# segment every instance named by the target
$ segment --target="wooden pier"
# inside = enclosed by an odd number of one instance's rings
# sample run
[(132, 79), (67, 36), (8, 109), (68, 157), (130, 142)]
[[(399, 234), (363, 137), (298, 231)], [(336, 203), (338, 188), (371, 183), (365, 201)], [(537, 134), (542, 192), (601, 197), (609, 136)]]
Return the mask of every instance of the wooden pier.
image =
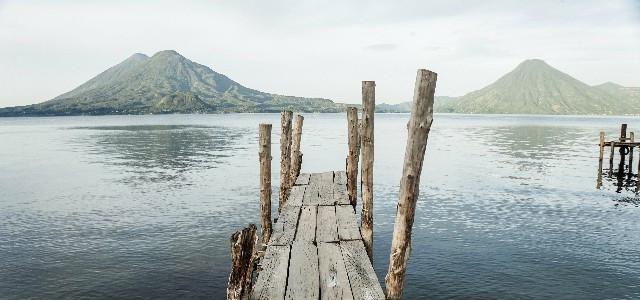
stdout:
[(346, 188), (347, 179), (344, 171), (319, 173), (301, 174), (296, 181), (276, 223), (264, 257), (259, 266), (257, 280), (253, 287), (250, 299), (286, 299), (314, 299), (346, 299), (384, 299), (383, 292), (365, 249), (357, 223), (354, 208), (350, 203)]
[[(347, 108), (348, 153), (346, 159), (345, 171), (332, 171), (320, 173), (300, 173), (302, 162), (301, 139), (303, 116), (296, 116), (292, 135), (293, 112), (285, 111), (281, 113), (280, 159), (280, 187), (278, 191), (278, 216), (273, 223), (271, 217), (272, 188), (271, 183), (271, 124), (260, 124), (258, 141), (260, 168), (260, 215), (261, 233), (259, 239), (256, 226), (251, 224), (246, 228), (233, 234), (230, 239), (231, 269), (226, 299), (354, 299), (358, 300), (401, 299), (407, 265), (410, 253), (411, 233), (419, 189), (420, 178), (428, 136), (433, 119), (433, 103), (437, 74), (421, 68), (417, 73), (411, 117), (407, 125), (408, 135), (402, 174), (398, 196), (398, 203), (389, 259), (389, 269), (385, 277), (386, 295), (373, 268), (374, 190), (373, 186), (375, 81), (362, 81), (362, 118), (358, 119), (356, 107)], [(358, 163), (360, 163), (361, 196), (360, 225), (357, 220), (357, 179)]]
[[(626, 177), (629, 182), (633, 176), (634, 166), (634, 150), (637, 146), (639, 149), (638, 153), (640, 154), (640, 142), (636, 142), (635, 139), (634, 132), (630, 132), (627, 137), (627, 124), (622, 124), (620, 130), (620, 137), (615, 140), (606, 141), (604, 130), (600, 132), (598, 170), (596, 188), (600, 189), (602, 187), (603, 177), (603, 165), (604, 157), (607, 147), (609, 150), (609, 161), (608, 176), (613, 179), (614, 175), (617, 179), (618, 191), (621, 191)], [(639, 160), (637, 169), (635, 193), (640, 192), (640, 158)], [(614, 163), (616, 150), (619, 154), (619, 160), (617, 172)]]

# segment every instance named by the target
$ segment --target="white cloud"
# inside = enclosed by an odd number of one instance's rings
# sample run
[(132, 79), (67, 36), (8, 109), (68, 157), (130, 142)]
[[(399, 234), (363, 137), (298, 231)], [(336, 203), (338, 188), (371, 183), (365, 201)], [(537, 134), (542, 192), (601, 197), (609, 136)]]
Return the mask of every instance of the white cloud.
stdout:
[(433, 1), (407, 0), (372, 3), (368, 1), (239, 1), (0, 1), (0, 106), (29, 104), (46, 100), (71, 89), (136, 52), (150, 54), (165, 49), (174, 49), (192, 60), (209, 66), (246, 86), (270, 92), (303, 96), (325, 97), (347, 102), (359, 102), (361, 80), (377, 80), (377, 102), (399, 102), (410, 99), (416, 68), (428, 68), (439, 73), (438, 95), (460, 95), (488, 84), (527, 58), (538, 57), (590, 84), (613, 81), (626, 85), (640, 85), (639, 1), (539, 1), (528, 3), (517, 1)]

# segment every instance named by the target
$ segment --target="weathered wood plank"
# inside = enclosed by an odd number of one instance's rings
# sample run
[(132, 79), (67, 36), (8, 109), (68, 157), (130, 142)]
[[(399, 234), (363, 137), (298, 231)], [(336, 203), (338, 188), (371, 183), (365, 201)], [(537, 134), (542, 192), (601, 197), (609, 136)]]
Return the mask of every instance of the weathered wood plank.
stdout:
[(285, 206), (302, 206), (303, 202), (304, 193), (307, 186), (302, 185), (300, 186), (293, 186), (291, 189), (288, 200), (285, 204)]
[(304, 205), (310, 206), (319, 205), (320, 201), (319, 194), (319, 188), (318, 186), (313, 184), (309, 184), (306, 188), (303, 198), (303, 205)]
[(300, 241), (311, 242), (315, 241), (316, 224), (317, 210), (317, 206), (303, 206), (301, 210), (300, 218), (296, 235), (295, 241), (299, 242)]
[(306, 173), (301, 173), (297, 178), (295, 182), (295, 185), (308, 185), (310, 180), (310, 174)]
[(320, 291), (321, 299), (331, 300), (336, 299), (353, 299), (351, 288), (342, 255), (340, 247), (338, 243), (318, 243), (318, 255), (320, 279)]
[(344, 171), (334, 171), (334, 183), (345, 185), (347, 184), (347, 179), (346, 172)]
[(351, 287), (354, 299), (385, 299), (385, 296), (379, 283), (377, 277), (371, 264), (363, 243), (360, 239), (355, 241), (341, 241), (340, 246), (345, 266)]
[(333, 188), (333, 194), (334, 202), (339, 205), (342, 205), (351, 204), (348, 193), (346, 185), (337, 183), (334, 183)]
[(319, 273), (317, 248), (314, 244), (306, 242), (295, 242), (292, 246), (289, 268), (288, 281), (287, 286), (286, 299), (319, 299)]
[(319, 173), (319, 176), (316, 177), (317, 181), (318, 189), (319, 201), (319, 205), (334, 205), (335, 201), (333, 195), (333, 188), (334, 172), (325, 172), (323, 173)]
[(286, 289), (287, 277), (287, 273), (289, 268), (290, 246), (268, 246), (265, 256), (261, 263), (261, 270), (258, 274), (256, 281), (253, 287), (250, 299), (255, 300), (280, 299), (284, 299)]
[(356, 221), (355, 213), (352, 206), (348, 205), (336, 205), (336, 215), (338, 230), (339, 240), (354, 240), (362, 238), (358, 227)]
[(321, 242), (331, 242), (338, 241), (337, 220), (336, 222), (335, 206), (318, 206), (317, 222), (316, 237), (316, 241)]
[(288, 245), (292, 244), (295, 237), (299, 214), (300, 214), (301, 207), (297, 206), (284, 206), (280, 214), (278, 221), (274, 224), (273, 228), (273, 232), (270, 240), (269, 245)]

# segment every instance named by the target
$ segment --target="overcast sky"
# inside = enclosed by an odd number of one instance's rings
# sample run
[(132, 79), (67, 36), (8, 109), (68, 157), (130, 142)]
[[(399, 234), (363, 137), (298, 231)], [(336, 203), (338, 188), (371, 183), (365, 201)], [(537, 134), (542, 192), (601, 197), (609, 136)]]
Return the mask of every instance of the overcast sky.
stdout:
[(458, 96), (487, 85), (527, 58), (539, 58), (589, 84), (612, 81), (629, 86), (640, 86), (640, 0), (614, 1), (442, 1), (401, 0), (369, 3), (373, 1), (241, 1), (58, 1), (0, 0), (0, 107), (35, 103), (50, 99), (77, 86), (136, 52), (152, 55), (159, 50), (174, 49), (191, 60), (206, 65), (248, 87), (268, 92), (290, 95), (328, 98), (341, 102), (359, 102), (361, 80), (376, 80), (377, 102), (397, 103), (411, 99), (416, 69), (426, 68), (439, 73), (436, 95)]

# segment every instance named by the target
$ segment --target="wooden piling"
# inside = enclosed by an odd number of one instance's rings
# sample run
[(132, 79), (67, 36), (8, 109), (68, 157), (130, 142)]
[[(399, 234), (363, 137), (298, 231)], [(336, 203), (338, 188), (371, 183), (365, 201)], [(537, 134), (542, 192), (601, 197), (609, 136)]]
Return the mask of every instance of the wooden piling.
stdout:
[(278, 212), (280, 212), (286, 201), (290, 184), (289, 183), (291, 163), (290, 157), (291, 155), (291, 140), (292, 136), (291, 129), (293, 112), (289, 111), (283, 111), (281, 114), (281, 133), (280, 142), (281, 158), (280, 181), (279, 203)]
[(292, 187), (300, 173), (302, 160), (302, 154), (300, 150), (301, 142), (301, 136), (304, 118), (304, 117), (300, 115), (296, 115), (293, 126), (293, 130), (291, 152), (291, 162), (290, 175), (288, 183), (289, 184), (288, 189)]
[(261, 225), (262, 229), (261, 236), (261, 251), (265, 248), (269, 241), (272, 229), (271, 216), (271, 163), (272, 159), (271, 152), (271, 138), (272, 124), (259, 124), (259, 149), (260, 171), (260, 192), (261, 214)]
[(350, 203), (355, 209), (357, 202), (357, 183), (358, 161), (358, 147), (359, 139), (358, 116), (357, 108), (353, 107), (349, 107), (347, 110), (348, 142), (348, 154), (346, 162), (347, 187), (347, 191)]
[[(634, 150), (634, 146), (632, 145), (633, 146), (629, 146), (629, 161), (628, 163), (629, 167), (628, 174), (631, 175), (633, 174), (633, 160)], [(635, 139), (634, 132), (630, 132), (630, 141), (631, 143), (635, 143)], [(640, 176), (640, 174), (637, 175)]]
[(390, 256), (389, 268), (385, 280), (387, 292), (387, 299), (402, 299), (405, 273), (411, 247), (411, 235), (415, 212), (416, 202), (418, 198), (420, 179), (428, 136), (433, 119), (433, 111), (434, 95), (437, 78), (437, 73), (422, 69), (418, 71), (415, 85), (413, 105), (409, 123), (403, 170), (401, 181)]
[(616, 142), (612, 141), (610, 143), (610, 148), (609, 167), (609, 177), (612, 177), (613, 172), (615, 147), (615, 143)]
[(604, 131), (600, 131), (599, 142), (599, 161), (598, 166), (597, 183), (596, 188), (598, 189), (601, 187), (602, 183), (602, 178), (603, 160), (605, 144), (605, 133)]
[[(626, 160), (625, 162), (626, 151), (626, 147), (623, 146), (619, 146), (620, 160), (618, 170), (618, 176), (623, 176), (625, 171), (625, 169), (624, 171)], [(621, 124), (620, 142), (626, 142), (627, 130), (627, 124)]]
[[(637, 169), (636, 186), (636, 193), (639, 193), (640, 191), (640, 158), (639, 160)], [(632, 166), (629, 167), (632, 168)], [(639, 151), (640, 153), (640, 150)]]
[(361, 169), (361, 186), (362, 200), (361, 223), (361, 232), (366, 251), (370, 259), (373, 263), (373, 254), (372, 250), (373, 246), (373, 175), (374, 153), (374, 123), (375, 101), (375, 81), (362, 81), (362, 141), (361, 156), (362, 160)]
[(256, 242), (256, 226), (251, 224), (247, 227), (231, 235), (230, 240), (230, 250), (232, 263), (231, 267), (231, 271), (228, 282), (227, 293), (227, 300), (234, 300), (247, 299), (250, 293), (253, 268), (253, 264)]
[(356, 152), (357, 158), (356, 156), (356, 161), (360, 161), (361, 150), (362, 140), (362, 119), (360, 118), (358, 118), (357, 126), (358, 128), (357, 151)]

